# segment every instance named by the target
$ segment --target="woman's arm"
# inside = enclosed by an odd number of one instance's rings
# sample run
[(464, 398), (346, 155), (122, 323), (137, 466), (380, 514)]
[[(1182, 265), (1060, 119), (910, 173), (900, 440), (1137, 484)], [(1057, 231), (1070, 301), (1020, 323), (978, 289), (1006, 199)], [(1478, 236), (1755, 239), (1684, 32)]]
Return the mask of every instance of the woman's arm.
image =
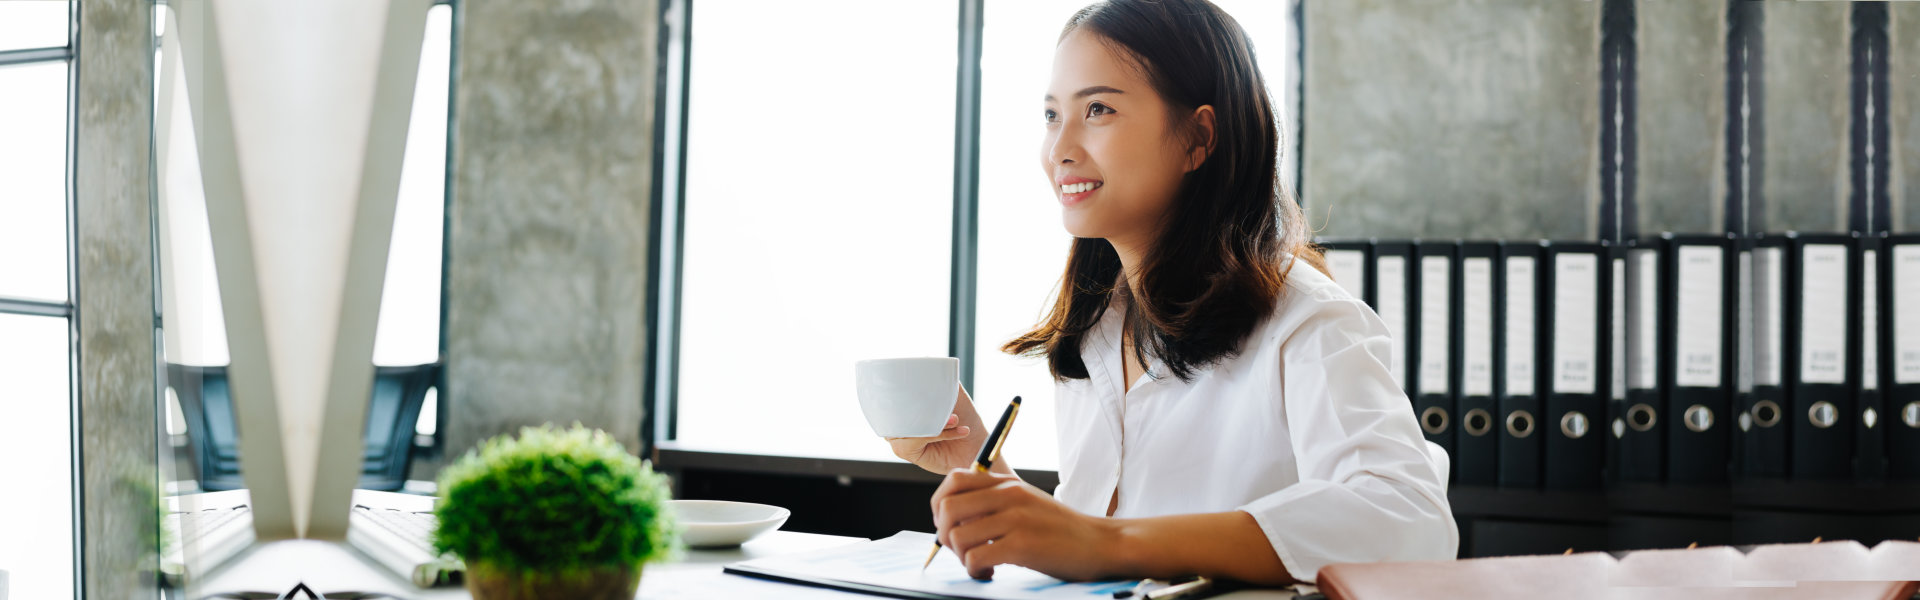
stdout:
[(1095, 517), (1076, 512), (1037, 488), (1009, 476), (955, 469), (931, 500), (940, 541), (959, 555), (973, 577), (990, 578), (996, 564), (1017, 564), (1068, 580), (1089, 580), (1112, 576), (1168, 578), (1187, 575), (1206, 575), (1266, 585), (1294, 584), (1258, 523), (1248, 513), (1237, 511), (1130, 519)]
[[(961, 387), (958, 391), (953, 411), (946, 422), (942, 432), (935, 436), (922, 438), (886, 438), (895, 455), (936, 474), (944, 473), (951, 469), (970, 467), (975, 460), (989, 433), (965, 389)], [(992, 465), (992, 472), (1017, 476), (1004, 456)]]

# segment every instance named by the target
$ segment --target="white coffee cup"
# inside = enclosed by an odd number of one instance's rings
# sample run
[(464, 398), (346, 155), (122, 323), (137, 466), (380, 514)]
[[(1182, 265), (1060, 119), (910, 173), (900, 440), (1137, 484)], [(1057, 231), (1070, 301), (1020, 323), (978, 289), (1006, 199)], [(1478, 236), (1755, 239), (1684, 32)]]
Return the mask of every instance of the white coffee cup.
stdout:
[(947, 417), (952, 414), (958, 395), (958, 359), (950, 357), (876, 359), (857, 361), (855, 367), (856, 391), (862, 410), (874, 433), (882, 437), (930, 437), (938, 435), (944, 428)]

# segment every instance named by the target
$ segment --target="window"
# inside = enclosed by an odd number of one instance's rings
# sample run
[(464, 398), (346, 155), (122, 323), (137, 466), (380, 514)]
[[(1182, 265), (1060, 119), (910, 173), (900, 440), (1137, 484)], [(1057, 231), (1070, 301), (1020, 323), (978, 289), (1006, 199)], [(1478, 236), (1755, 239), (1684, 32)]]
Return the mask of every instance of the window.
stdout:
[(73, 250), (68, 214), (73, 202), (68, 193), (71, 55), (69, 43), (71, 3), (42, 1), (0, 3), (0, 99), (0, 193), (0, 383), (0, 406), (6, 425), (0, 435), (0, 478), (11, 492), (0, 497), (0, 529), (7, 539), (35, 540), (34, 544), (0, 544), (0, 568), (9, 571), (13, 598), (68, 597), (75, 595), (75, 510), (73, 357), (68, 258)]
[[(677, 299), (669, 276), (663, 284), (663, 303), (680, 302), (677, 354), (662, 362), (676, 439), (691, 448), (895, 460), (865, 425), (852, 390), (852, 362), (867, 357), (948, 355), (952, 236), (959, 3), (814, 2), (779, 6), (703, 0), (693, 3), (689, 59), (682, 250)], [(970, 392), (988, 422), (1014, 394), (1029, 406), (1005, 452), (1018, 468), (1055, 469), (1057, 464), (1051, 379), (1044, 360), (1010, 357), (998, 348), (1042, 318), (1063, 270), (1070, 240), (1038, 159), (1044, 131), (1040, 111), (1057, 35), (1069, 17), (1090, 0), (985, 1), (981, 28), (977, 261), (973, 314)], [(1290, 117), (1291, 15), (1286, 2), (1218, 1), (1251, 35), (1277, 111)], [(670, 307), (662, 308), (662, 328), (673, 327)]]

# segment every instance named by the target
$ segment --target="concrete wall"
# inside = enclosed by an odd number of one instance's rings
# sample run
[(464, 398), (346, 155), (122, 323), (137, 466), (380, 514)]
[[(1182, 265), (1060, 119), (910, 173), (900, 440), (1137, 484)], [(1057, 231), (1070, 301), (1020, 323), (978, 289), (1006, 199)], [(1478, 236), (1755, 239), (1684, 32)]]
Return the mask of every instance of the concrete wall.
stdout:
[(156, 546), (157, 470), (153, 265), (150, 222), (152, 91), (151, 4), (143, 0), (89, 0), (80, 3), (80, 36), (76, 48), (79, 71), (76, 151), (79, 295), (75, 298), (79, 326), (82, 471), (84, 596), (90, 598), (154, 597), (158, 558)]
[(1766, 5), (1764, 22), (1765, 134), (1767, 143), (1761, 167), (1765, 198), (1763, 225), (1767, 231), (1835, 232), (1848, 227), (1849, 167), (1850, 4), (1842, 2), (1771, 2)]
[(1518, 3), (1501, 0), (1309, 0), (1306, 5), (1304, 197), (1311, 225), (1326, 237), (1592, 238), (1597, 235), (1598, 177), (1598, 52), (1601, 3)]
[[(481, 440), (531, 424), (579, 422), (611, 432), (631, 450), (639, 451), (648, 326), (644, 318), (658, 8), (653, 0), (572, 0), (563, 2), (478, 1), (457, 3), (452, 169), (455, 175), (447, 236), (446, 341), (449, 383), (442, 400), (447, 416), (448, 458), (456, 457)], [(416, 476), (433, 477), (434, 465), (423, 465)]]
[(1637, 226), (1641, 235), (1656, 235), (1662, 232), (1717, 232), (1725, 230), (1726, 82), (1727, 7), (1725, 0), (1696, 1), (1638, 0), (1636, 4), (1638, 75), (1636, 192)]
[(1920, 232), (1920, 4), (1895, 2), (1890, 4), (1889, 97), (1891, 154), (1890, 159), (1890, 185), (1892, 208), (1892, 227), (1895, 231)]

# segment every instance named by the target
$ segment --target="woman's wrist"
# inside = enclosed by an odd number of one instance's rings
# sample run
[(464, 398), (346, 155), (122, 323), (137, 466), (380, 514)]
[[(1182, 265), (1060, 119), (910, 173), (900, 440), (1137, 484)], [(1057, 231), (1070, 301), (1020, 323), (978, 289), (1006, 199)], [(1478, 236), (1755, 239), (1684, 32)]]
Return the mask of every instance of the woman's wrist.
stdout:
[(1151, 551), (1146, 548), (1133, 520), (1087, 515), (1082, 517), (1090, 520), (1097, 533), (1096, 537), (1102, 541), (1095, 546), (1099, 548), (1102, 573), (1132, 578), (1149, 571), (1153, 560), (1146, 554)]

